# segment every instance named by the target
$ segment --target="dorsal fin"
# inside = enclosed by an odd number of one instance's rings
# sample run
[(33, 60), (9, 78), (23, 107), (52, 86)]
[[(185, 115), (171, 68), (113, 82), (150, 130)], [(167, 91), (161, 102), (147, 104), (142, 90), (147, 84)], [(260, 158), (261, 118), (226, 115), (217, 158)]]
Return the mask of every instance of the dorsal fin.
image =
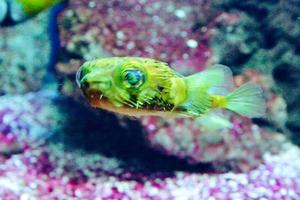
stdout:
[(198, 85), (206, 85), (209, 94), (220, 95), (224, 95), (232, 91), (233, 87), (233, 80), (232, 73), (229, 67), (223, 65), (217, 64), (215, 64), (206, 70), (187, 77), (193, 84)]

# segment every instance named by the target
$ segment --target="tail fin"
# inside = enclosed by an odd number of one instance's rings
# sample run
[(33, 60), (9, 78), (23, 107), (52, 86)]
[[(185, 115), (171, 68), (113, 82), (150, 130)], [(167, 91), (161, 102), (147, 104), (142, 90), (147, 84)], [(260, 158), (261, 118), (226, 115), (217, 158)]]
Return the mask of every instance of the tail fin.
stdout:
[(265, 115), (266, 106), (265, 101), (263, 97), (263, 92), (261, 88), (256, 84), (254, 83), (248, 82), (226, 96), (227, 103), (224, 107), (241, 115), (249, 117), (261, 117)]

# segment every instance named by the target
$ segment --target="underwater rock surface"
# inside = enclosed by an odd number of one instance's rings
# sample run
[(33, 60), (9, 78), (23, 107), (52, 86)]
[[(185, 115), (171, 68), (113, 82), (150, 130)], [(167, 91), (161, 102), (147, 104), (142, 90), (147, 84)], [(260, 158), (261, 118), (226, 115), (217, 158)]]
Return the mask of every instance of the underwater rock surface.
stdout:
[(251, 122), (252, 120), (238, 116), (232, 116), (226, 112), (226, 114), (214, 116), (212, 115), (195, 120), (191, 119), (163, 119), (152, 117), (143, 118), (142, 123), (148, 132), (147, 137), (153, 148), (159, 149), (169, 155), (174, 155), (177, 157), (188, 160), (190, 164), (200, 163), (212, 163), (216, 169), (228, 168), (235, 171), (248, 171), (258, 166), (262, 161), (263, 154), (268, 151), (279, 151), (283, 139), (274, 133), (267, 132)]
[(46, 139), (56, 132), (58, 128), (64, 120), (63, 115), (53, 103), (53, 102), (58, 96), (57, 92), (49, 91), (43, 91), (36, 93), (31, 93), (24, 95), (5, 95), (0, 98), (0, 153), (10, 154), (14, 152), (22, 151), (27, 148), (32, 148), (44, 143)]
[[(21, 154), (12, 156), (8, 159), (3, 159), (0, 170), (0, 194), (3, 199), (35, 198), (40, 199), (140, 199), (207, 199), (211, 198), (222, 199), (257, 199), (262, 198), (278, 200), (283, 199), (297, 199), (300, 194), (300, 172), (299, 168), (300, 162), (299, 158), (300, 152), (298, 148), (286, 142), (281, 153), (276, 155), (266, 153), (263, 158), (263, 162), (255, 169), (244, 173), (234, 173), (230, 172), (222, 173), (216, 173), (183, 171), (179, 171), (175, 168), (165, 172), (155, 173), (156, 172), (135, 170), (138, 166), (138, 162), (133, 165), (130, 170), (124, 166), (124, 162), (118, 160), (114, 158), (104, 156), (100, 154), (88, 154), (84, 152), (76, 150), (70, 151), (59, 145), (50, 145), (41, 147), (37, 149), (27, 150)], [(155, 158), (148, 158), (150, 161)]]
[(87, 60), (103, 56), (99, 50), (103, 49), (115, 56), (135, 56), (150, 57), (169, 62), (184, 60), (197, 60), (197, 67), (203, 66), (211, 54), (206, 46), (208, 38), (206, 31), (193, 30), (195, 23), (204, 18), (204, 13), (208, 11), (206, 7), (208, 3), (202, 0), (198, 0), (180, 1), (176, 2), (168, 0), (164, 1), (153, 0), (143, 1), (123, 1), (115, 0), (103, 2), (89, 1), (75, 1), (70, 2), (68, 8), (60, 15), (60, 29), (62, 45), (67, 53), (71, 54), (79, 58)]
[(25, 93), (31, 91), (38, 91), (41, 87), (42, 81), (47, 72), (47, 65), (49, 61), (48, 59), (50, 52), (50, 47), (47, 30), (48, 32), (48, 14), (44, 13), (32, 19), (19, 25), (11, 27), (1, 27), (0, 32), (0, 95), (5, 94), (14, 94)]

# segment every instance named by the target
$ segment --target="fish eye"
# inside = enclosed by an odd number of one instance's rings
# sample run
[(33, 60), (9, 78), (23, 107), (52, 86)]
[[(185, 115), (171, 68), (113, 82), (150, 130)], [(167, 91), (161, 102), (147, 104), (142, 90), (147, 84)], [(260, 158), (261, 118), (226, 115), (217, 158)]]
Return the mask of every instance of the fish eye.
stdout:
[(145, 79), (144, 73), (143, 72), (139, 70), (132, 69), (130, 70), (126, 70), (123, 75), (124, 80), (127, 86), (131, 87), (135, 87), (136, 88), (140, 86), (144, 83)]

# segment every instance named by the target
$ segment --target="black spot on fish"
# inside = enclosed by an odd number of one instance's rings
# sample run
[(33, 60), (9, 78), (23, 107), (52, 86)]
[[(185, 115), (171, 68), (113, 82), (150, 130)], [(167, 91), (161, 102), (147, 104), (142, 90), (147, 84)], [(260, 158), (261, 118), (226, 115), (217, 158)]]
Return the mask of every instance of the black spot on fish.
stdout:
[(162, 92), (164, 88), (164, 87), (160, 85), (158, 85), (157, 88), (160, 92)]
[(174, 107), (174, 105), (169, 103), (170, 102), (167, 102), (160, 98), (157, 97), (153, 99), (150, 104), (145, 105), (145, 107), (144, 108), (148, 110), (163, 111), (171, 111)]

